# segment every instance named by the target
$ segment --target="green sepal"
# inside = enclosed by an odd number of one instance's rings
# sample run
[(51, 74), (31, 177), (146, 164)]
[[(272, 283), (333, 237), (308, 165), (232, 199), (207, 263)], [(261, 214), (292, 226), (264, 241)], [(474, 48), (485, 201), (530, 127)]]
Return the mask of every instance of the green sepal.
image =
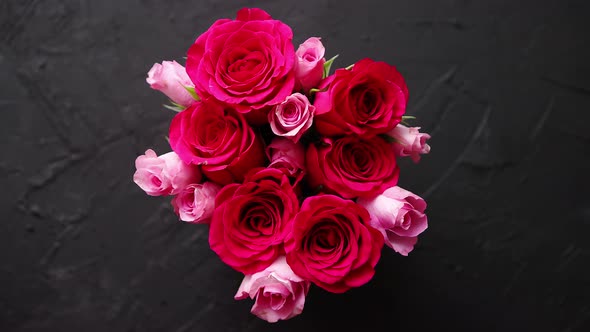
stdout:
[(174, 105), (171, 105), (163, 104), (164, 107), (175, 112), (182, 112), (185, 108), (184, 106), (177, 104), (173, 102), (170, 102)]
[(347, 70), (351, 70), (354, 66), (354, 64), (352, 64), (346, 67), (344, 68)]
[(201, 100), (197, 93), (196, 92), (194, 87), (187, 86), (183, 86), (196, 101), (200, 101)]
[(409, 124), (408, 120), (415, 120), (416, 118), (415, 116), (411, 116), (405, 115), (403, 116), (402, 117), (401, 124), (405, 125), (406, 126), (410, 126), (410, 122)]
[(334, 61), (339, 55), (338, 54), (333, 57), (325, 62), (323, 68), (323, 77), (321, 78), (325, 78), (329, 76), (330, 70), (332, 65)]

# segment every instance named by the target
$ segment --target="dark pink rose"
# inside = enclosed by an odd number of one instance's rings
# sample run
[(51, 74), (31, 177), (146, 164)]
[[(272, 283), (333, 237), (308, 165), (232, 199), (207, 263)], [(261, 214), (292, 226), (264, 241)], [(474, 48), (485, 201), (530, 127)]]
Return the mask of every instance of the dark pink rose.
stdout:
[(180, 218), (180, 220), (191, 223), (199, 223), (204, 224), (209, 223), (213, 213), (215, 205), (215, 196), (222, 187), (212, 182), (206, 182), (201, 184), (190, 184), (173, 198), (171, 203)]
[(197, 93), (201, 96), (212, 96), (216, 99), (230, 105), (241, 113), (254, 113), (247, 116), (255, 122), (267, 122), (266, 113), (270, 107), (284, 101), (287, 96), (291, 94), (294, 86), (294, 73), (295, 55), (292, 39), (293, 35), (291, 28), (282, 22), (272, 19), (264, 10), (253, 8), (239, 10), (236, 20), (226, 19), (217, 20), (206, 32), (199, 36), (188, 52), (186, 66), (188, 75), (194, 83)]
[(311, 37), (299, 46), (296, 52), (295, 78), (296, 80), (296, 90), (302, 89), (306, 92), (313, 88), (317, 87), (323, 76), (323, 68), (326, 61), (324, 57), (325, 53), (325, 49), (319, 37)]
[(417, 242), (418, 236), (427, 229), (427, 217), (424, 213), (427, 205), (425, 201), (420, 197), (406, 190), (396, 186), (386, 190), (379, 196), (372, 198), (358, 198), (357, 203), (365, 207), (371, 215), (371, 219), (370, 224), (382, 233), (386, 244), (397, 252), (405, 256), (413, 250), (414, 246)]
[(309, 145), (306, 155), (306, 162), (308, 175), (306, 177), (311, 188), (317, 188), (321, 187), (327, 192), (336, 193), (344, 198), (369, 197), (381, 194), (384, 190), (397, 184), (399, 172), (394, 152), (386, 141), (377, 135), (370, 138), (362, 138), (354, 136), (345, 136), (335, 140), (326, 137), (318, 143)]
[(236, 301), (249, 297), (255, 299), (255, 303), (251, 310), (251, 312), (260, 318), (272, 323), (282, 320), (286, 320), (298, 315), (301, 313), (304, 307), (305, 299), (310, 287), (310, 282), (303, 279), (294, 273), (287, 263), (284, 256), (280, 256), (275, 262), (264, 270), (253, 274), (245, 276), (235, 296)]
[(281, 103), (277, 105), (269, 112), (268, 117), (271, 129), (275, 135), (287, 138), (297, 143), (301, 137), (312, 125), (315, 108), (309, 101), (305, 95), (298, 93), (294, 93)]
[(303, 203), (300, 211), (295, 218), (292, 224), (292, 230), (287, 237), (285, 246), (287, 262), (296, 274), (307, 280), (328, 291), (336, 293), (342, 293), (354, 287), (358, 287), (368, 282), (373, 276), (375, 272), (374, 268), (379, 260), (383, 243), (383, 237), (380, 232), (369, 225), (370, 216), (366, 209), (352, 201), (332, 195), (309, 196)]
[(162, 64), (155, 63), (148, 73), (146, 81), (152, 89), (158, 90), (165, 94), (174, 102), (183, 106), (188, 106), (196, 101), (187, 90), (185, 87), (194, 87), (194, 85), (188, 76), (184, 67), (175, 61), (163, 61)]
[(353, 134), (368, 137), (388, 132), (396, 126), (405, 112), (408, 99), (408, 90), (402, 75), (392, 66), (384, 62), (376, 62), (370, 59), (364, 59), (354, 64), (352, 69), (337, 69), (334, 74), (323, 81), (320, 86), (321, 92), (316, 93), (314, 104), (316, 108), (315, 126), (318, 132), (325, 136), (337, 136)]
[(306, 172), (305, 169), (305, 151), (303, 145), (300, 143), (294, 143), (286, 138), (276, 137), (271, 142), (266, 148), (267, 155), (270, 161), (269, 168), (274, 168), (282, 170), (292, 181), (291, 181), (295, 186), (303, 178)]
[(270, 168), (261, 168), (250, 171), (242, 184), (231, 184), (224, 187), (218, 194), (216, 198), (216, 206), (210, 226), (209, 241), (211, 249), (218, 254), (222, 261), (236, 270), (246, 274), (252, 274), (263, 270), (273, 263), (280, 255), (284, 254), (283, 242), (288, 230), (288, 226), (299, 209), (299, 203), (287, 176), (281, 170)]
[(399, 124), (387, 134), (395, 140), (393, 144), (394, 150), (397, 156), (403, 156), (401, 157), (409, 156), (416, 164), (420, 159), (422, 154), (428, 154), (430, 151), (430, 146), (425, 142), (431, 138), (427, 133), (419, 133), (419, 127), (406, 127), (400, 124)]
[(149, 195), (153, 196), (170, 195), (174, 195), (178, 193), (191, 183), (199, 183), (201, 180), (201, 173), (196, 165), (190, 165), (182, 161), (175, 152), (171, 152), (158, 156), (152, 149), (147, 149), (144, 155), (138, 156), (135, 162), (136, 171), (133, 178), (136, 184)]
[(265, 162), (264, 147), (261, 139), (248, 124), (242, 114), (209, 98), (193, 104), (185, 110), (177, 114), (171, 122), (169, 134), (170, 145), (183, 161), (201, 166), (203, 173), (212, 181), (222, 185), (234, 182), (241, 182), (248, 171), (255, 167), (263, 166)]

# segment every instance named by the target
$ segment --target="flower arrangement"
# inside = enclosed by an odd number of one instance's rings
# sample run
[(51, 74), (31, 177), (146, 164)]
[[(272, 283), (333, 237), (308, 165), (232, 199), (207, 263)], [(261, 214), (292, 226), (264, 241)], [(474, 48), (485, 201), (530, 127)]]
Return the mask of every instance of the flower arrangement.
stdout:
[(172, 151), (159, 156), (150, 148), (136, 159), (135, 183), (150, 196), (172, 196), (171, 205), (181, 221), (209, 226), (209, 246), (224, 263), (245, 276), (234, 298), (255, 300), (251, 313), (269, 322), (288, 319), (301, 313), (310, 287), (314, 285), (329, 292), (340, 293), (367, 283), (373, 276), (384, 244), (403, 256), (412, 251), (418, 236), (427, 228), (426, 203), (422, 198), (397, 186), (399, 175), (398, 158), (409, 156), (415, 163), (430, 150), (427, 140), (431, 137), (403, 124), (414, 117), (405, 116), (409, 93), (404, 79), (394, 66), (367, 58), (329, 73), (335, 58), (325, 60), (325, 49), (320, 38), (310, 37), (295, 50), (291, 28), (261, 9), (245, 8), (238, 11), (236, 19), (218, 19), (188, 49), (185, 67), (175, 61), (165, 61), (154, 65), (148, 74), (147, 84), (171, 98), (169, 108), (178, 112), (170, 123), (168, 140)]

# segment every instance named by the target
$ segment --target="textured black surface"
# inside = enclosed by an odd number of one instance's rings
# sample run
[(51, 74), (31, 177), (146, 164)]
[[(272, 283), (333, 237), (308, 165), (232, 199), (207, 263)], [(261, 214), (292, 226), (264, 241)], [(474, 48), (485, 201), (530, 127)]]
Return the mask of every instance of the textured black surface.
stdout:
[[(586, 1), (480, 1), (458, 0), (416, 1), (241, 1), (1, 0), (0, 7), (0, 121), (1, 128), (0, 199), (0, 331), (374, 331), (590, 331), (590, 130), (590, 83), (589, 6)], [(145, 84), (146, 72), (155, 61), (181, 60), (192, 40), (218, 18), (231, 17), (243, 6), (259, 6), (293, 27), (296, 45), (311, 36), (322, 36), (329, 57), (340, 54), (335, 66), (345, 66), (365, 56), (395, 64), (408, 80), (411, 98), (408, 114), (416, 115), (423, 130), (432, 133), (432, 151), (418, 166), (404, 162), (399, 185), (427, 197), (430, 227), (407, 259), (385, 249), (375, 277), (369, 284), (339, 296), (312, 288), (303, 314), (289, 321), (271, 325), (248, 313), (252, 302), (232, 300), (242, 276), (225, 266), (208, 247), (206, 228), (178, 222), (166, 199), (148, 197), (131, 181), (135, 156), (152, 147), (160, 154), (169, 150), (164, 139), (172, 113), (159, 106), (167, 100)]]

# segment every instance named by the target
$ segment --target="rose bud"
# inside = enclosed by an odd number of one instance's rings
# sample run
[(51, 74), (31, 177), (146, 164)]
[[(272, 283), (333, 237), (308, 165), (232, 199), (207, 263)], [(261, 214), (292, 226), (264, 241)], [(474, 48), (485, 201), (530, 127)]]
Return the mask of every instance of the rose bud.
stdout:
[(173, 102), (183, 106), (190, 106), (195, 100), (187, 90), (185, 87), (194, 87), (194, 85), (190, 79), (184, 67), (175, 61), (163, 61), (162, 64), (155, 63), (148, 73), (146, 81), (152, 89), (159, 90), (170, 98)]
[(212, 182), (207, 182), (200, 184), (190, 184), (176, 196), (172, 200), (172, 204), (176, 213), (177, 213), (182, 221), (193, 223), (209, 223), (213, 213), (215, 205), (215, 197), (221, 188), (222, 187)]
[(425, 142), (431, 138), (429, 134), (419, 132), (420, 127), (406, 127), (400, 124), (398, 124), (394, 129), (387, 133), (388, 136), (392, 137), (395, 141), (393, 145), (396, 156), (410, 156), (414, 163), (418, 163), (422, 154), (428, 154), (430, 151), (430, 146)]
[(302, 89), (307, 92), (318, 85), (322, 79), (323, 73), (323, 66), (326, 61), (324, 57), (325, 53), (325, 49), (319, 37), (311, 37), (299, 46), (296, 52), (296, 56), (295, 77), (297, 84), (296, 90)]
[(305, 95), (298, 93), (294, 93), (286, 98), (286, 100), (274, 107), (268, 114), (268, 119), (272, 130), (275, 135), (285, 137), (296, 143), (301, 137), (312, 125), (315, 108), (309, 101)]
[(149, 149), (145, 153), (145, 155), (138, 156), (135, 162), (136, 170), (133, 178), (136, 184), (149, 195), (153, 196), (170, 195), (175, 195), (191, 183), (199, 183), (201, 180), (201, 173), (197, 166), (187, 164), (183, 162), (175, 152), (170, 152), (158, 157), (153, 150)]
[(402, 188), (396, 186), (385, 190), (384, 193), (374, 198), (358, 198), (357, 203), (365, 207), (371, 215), (371, 219), (370, 224), (382, 233), (385, 240), (385, 244), (393, 249), (402, 255), (406, 256), (413, 250), (414, 246), (417, 242), (417, 236), (427, 229), (427, 216), (423, 213), (427, 205), (425, 201), (420, 197)]
[(310, 287), (310, 282), (303, 279), (294, 273), (287, 263), (284, 256), (280, 256), (275, 262), (264, 270), (253, 274), (245, 276), (235, 296), (236, 301), (249, 297), (256, 300), (251, 310), (254, 315), (271, 323), (289, 319), (300, 314), (304, 307), (305, 299)]
[(300, 143), (295, 143), (285, 138), (275, 137), (267, 147), (266, 150), (267, 155), (270, 161), (269, 168), (274, 168), (282, 170), (291, 180), (294, 186), (295, 185), (300, 182), (305, 174), (305, 153), (304, 146)]

